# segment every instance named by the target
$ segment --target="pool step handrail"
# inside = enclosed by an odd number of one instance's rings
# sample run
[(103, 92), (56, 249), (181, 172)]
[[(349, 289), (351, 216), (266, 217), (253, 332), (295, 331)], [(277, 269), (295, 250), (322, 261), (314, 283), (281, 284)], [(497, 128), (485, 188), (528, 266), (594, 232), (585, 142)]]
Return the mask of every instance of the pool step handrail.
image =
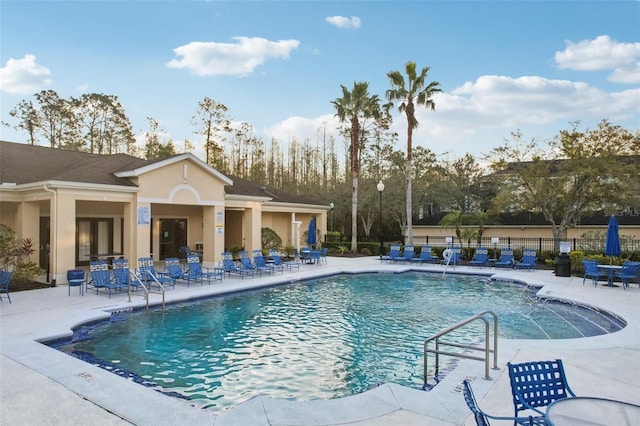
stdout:
[[(489, 374), (490, 354), (493, 353), (493, 369), (497, 370), (498, 342), (498, 318), (497, 314), (490, 310), (486, 310), (475, 315), (439, 332), (425, 340), (424, 345), (424, 384), (427, 385), (428, 379), (428, 353), (435, 354), (435, 363), (434, 378), (437, 383), (438, 380), (440, 355), (452, 356), (458, 358), (477, 360), (485, 362), (485, 379), (490, 380), (491, 378)], [(482, 321), (485, 325), (485, 331), (484, 346), (472, 345), (443, 341), (441, 338), (456, 330), (475, 321)], [(484, 352), (483, 356), (474, 356), (466, 353), (454, 352), (440, 349), (440, 346), (444, 346)], [(493, 348), (491, 348), (489, 320), (486, 317), (490, 315), (493, 319)], [(435, 342), (435, 349), (429, 347), (430, 342)]]
[(130, 278), (128, 291), (129, 297), (129, 302), (131, 302), (131, 295), (135, 293), (132, 292), (132, 282), (135, 281), (137, 285), (142, 287), (144, 293), (143, 297), (145, 297), (146, 303), (146, 312), (150, 311), (149, 310), (149, 293), (162, 294), (162, 308), (164, 311), (165, 305), (165, 289), (163, 285), (156, 278), (152, 276), (155, 283), (159, 289), (158, 291), (152, 291), (151, 286), (147, 287), (144, 282), (142, 278), (139, 274), (137, 270), (129, 269)]

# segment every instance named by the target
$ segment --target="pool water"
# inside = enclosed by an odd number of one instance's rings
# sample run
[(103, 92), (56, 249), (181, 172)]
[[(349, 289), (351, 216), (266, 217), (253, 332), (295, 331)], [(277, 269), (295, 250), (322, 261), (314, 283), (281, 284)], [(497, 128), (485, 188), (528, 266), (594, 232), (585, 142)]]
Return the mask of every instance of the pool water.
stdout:
[[(219, 411), (232, 407), (256, 395), (293, 400), (331, 399), (356, 394), (382, 383), (391, 382), (415, 388), (423, 386), (423, 343), (426, 338), (487, 308), (499, 314), (499, 337), (531, 339), (554, 339), (584, 337), (614, 332), (626, 325), (619, 319), (590, 308), (535, 298), (535, 289), (520, 285), (493, 282), (477, 277), (410, 272), (401, 274), (348, 274), (172, 305), (163, 310), (114, 314), (110, 321), (79, 328), (74, 334), (73, 342), (59, 345), (64, 350), (147, 385), (192, 401), (195, 405)], [(456, 338), (468, 343), (483, 339), (483, 322), (457, 332)]]

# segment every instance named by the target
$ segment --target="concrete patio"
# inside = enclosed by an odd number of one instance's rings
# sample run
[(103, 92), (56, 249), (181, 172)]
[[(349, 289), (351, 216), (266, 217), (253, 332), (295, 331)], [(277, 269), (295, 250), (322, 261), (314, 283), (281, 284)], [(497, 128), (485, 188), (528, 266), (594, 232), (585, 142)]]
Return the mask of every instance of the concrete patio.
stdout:
[[(169, 397), (43, 345), (38, 342), (68, 336), (72, 328), (86, 322), (108, 317), (110, 312), (144, 306), (142, 297), (134, 297), (130, 303), (124, 293), (110, 298), (90, 292), (81, 297), (74, 287), (69, 297), (67, 286), (13, 293), (11, 305), (4, 297), (0, 307), (0, 425), (85, 425), (89, 424), (112, 425), (128, 424), (145, 425), (404, 425), (475, 425), (463, 400), (460, 383), (469, 377), (481, 407), (493, 415), (513, 416), (506, 362), (562, 358), (572, 389), (579, 395), (617, 399), (640, 404), (640, 294), (637, 284), (624, 291), (621, 287), (594, 286), (578, 277), (555, 277), (552, 271), (540, 270), (532, 272), (459, 267), (446, 273), (477, 273), (521, 281), (541, 287), (538, 295), (569, 300), (598, 307), (622, 317), (628, 324), (623, 330), (608, 335), (579, 339), (533, 341), (499, 339), (499, 370), (491, 370), (491, 380), (483, 380), (484, 364), (476, 361), (464, 361), (429, 393), (392, 384), (385, 384), (362, 394), (336, 400), (299, 402), (275, 400), (258, 396), (219, 415), (191, 406), (188, 401)], [(423, 270), (443, 271), (443, 267), (379, 263), (377, 258), (347, 258), (329, 257), (327, 265), (302, 265), (299, 271), (250, 279), (228, 278), (221, 283), (188, 287), (179, 285), (166, 293), (167, 303), (246, 288), (255, 287), (343, 272)], [(152, 294), (151, 301), (157, 304), (161, 297)], [(478, 305), (478, 311), (492, 308)]]

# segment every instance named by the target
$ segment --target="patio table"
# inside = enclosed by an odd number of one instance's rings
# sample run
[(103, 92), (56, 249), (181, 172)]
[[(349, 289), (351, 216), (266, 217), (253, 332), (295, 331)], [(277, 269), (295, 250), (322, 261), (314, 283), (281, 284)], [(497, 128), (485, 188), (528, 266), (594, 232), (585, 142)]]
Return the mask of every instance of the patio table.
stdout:
[(612, 287), (614, 286), (613, 281), (614, 276), (614, 272), (619, 271), (623, 268), (621, 267), (623, 266), (615, 265), (598, 264), (597, 266), (598, 268), (606, 271), (608, 275), (608, 284), (611, 288)]
[(640, 424), (640, 406), (627, 402), (609, 399), (594, 397), (575, 397), (561, 399), (554, 402), (547, 407), (546, 414), (546, 420), (548, 425), (556, 426), (581, 425), (579, 426), (600, 425), (634, 426)]

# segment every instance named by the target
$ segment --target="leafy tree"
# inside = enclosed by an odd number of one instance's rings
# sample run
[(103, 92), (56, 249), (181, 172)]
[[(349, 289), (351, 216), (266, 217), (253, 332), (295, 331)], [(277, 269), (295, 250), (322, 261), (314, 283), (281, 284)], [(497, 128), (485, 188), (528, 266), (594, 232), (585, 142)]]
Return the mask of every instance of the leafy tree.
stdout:
[(107, 154), (122, 152), (130, 152), (135, 140), (131, 124), (121, 104), (116, 96), (92, 93), (84, 94), (78, 99), (70, 99), (79, 132), (77, 144), (79, 148), (88, 144), (88, 151), (92, 153)]
[(351, 160), (352, 182), (352, 234), (351, 251), (357, 253), (358, 195), (359, 161), (360, 149), (361, 123), (369, 118), (374, 118), (380, 116), (380, 109), (378, 95), (369, 95), (367, 82), (354, 82), (353, 88), (350, 92), (346, 86), (341, 85), (343, 97), (335, 99), (332, 103), (337, 111), (336, 115), (341, 122), (350, 121)]
[(206, 97), (198, 103), (198, 108), (195, 114), (191, 119), (191, 124), (198, 127), (194, 133), (204, 136), (205, 162), (215, 168), (221, 171), (228, 171), (225, 162), (224, 148), (222, 142), (225, 138), (224, 133), (231, 133), (231, 122), (228, 116), (228, 108), (223, 104), (218, 103), (210, 98)]
[(500, 189), (494, 201), (496, 211), (519, 210), (541, 212), (551, 226), (553, 236), (558, 242), (565, 236), (567, 228), (578, 224), (582, 216), (604, 208), (612, 212), (625, 209), (638, 202), (640, 174), (638, 158), (640, 151), (640, 136), (603, 120), (594, 130), (577, 131), (578, 123), (574, 123), (572, 130), (562, 130), (558, 136), (549, 142), (550, 150), (544, 152), (535, 139), (523, 143), (520, 132), (512, 133), (512, 140), (493, 150), (486, 158), (492, 160), (491, 167), (496, 173), (493, 177), (494, 184)]
[(1, 123), (5, 126), (11, 127), (17, 130), (21, 129), (27, 133), (29, 142), (32, 145), (36, 145), (37, 141), (37, 135), (40, 124), (40, 117), (36, 109), (31, 101), (24, 100), (19, 103), (17, 107), (13, 108), (9, 113), (10, 116), (18, 120), (19, 120), (17, 125), (13, 126), (5, 122)]
[(150, 130), (144, 134), (145, 144), (145, 158), (147, 159), (160, 158), (170, 156), (176, 154), (175, 148), (171, 140), (164, 142), (162, 140), (162, 135), (167, 133), (162, 129), (157, 121), (151, 117), (147, 117), (147, 122), (150, 128)]
[(435, 103), (432, 98), (434, 94), (441, 91), (439, 82), (426, 82), (427, 77), (430, 67), (424, 67), (418, 76), (415, 62), (410, 61), (405, 64), (406, 81), (402, 74), (398, 71), (392, 71), (387, 74), (391, 84), (392, 88), (386, 91), (386, 96), (389, 101), (400, 101), (398, 108), (400, 112), (404, 112), (407, 118), (406, 193), (407, 237), (409, 242), (413, 240), (412, 227), (412, 138), (413, 130), (418, 127), (418, 122), (415, 117), (415, 105), (422, 105), (435, 111)]

